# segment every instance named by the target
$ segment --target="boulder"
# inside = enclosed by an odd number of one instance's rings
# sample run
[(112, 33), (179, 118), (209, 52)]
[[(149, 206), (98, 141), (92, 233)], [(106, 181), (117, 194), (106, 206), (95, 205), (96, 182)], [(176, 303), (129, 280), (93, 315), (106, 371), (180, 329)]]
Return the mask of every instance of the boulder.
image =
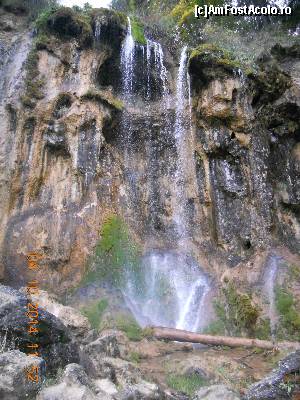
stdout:
[(66, 366), (58, 384), (53, 386), (47, 387), (42, 390), (37, 397), (37, 400), (107, 400), (112, 400), (112, 397), (102, 391), (89, 378), (84, 370), (80, 365), (76, 364), (70, 364)]
[(292, 395), (299, 396), (300, 394), (300, 354), (299, 350), (293, 353), (292, 353), (279, 362), (279, 367), (271, 372), (269, 375), (260, 381), (252, 385), (242, 400), (281, 400), (293, 398), (299, 398)]
[[(93, 378), (108, 379), (117, 384), (127, 385), (128, 384), (135, 384), (140, 376), (141, 375), (139, 369), (132, 363), (122, 359), (126, 352), (124, 348), (125, 345), (123, 341), (124, 337), (120, 332), (112, 330), (108, 330), (102, 332), (98, 338), (92, 342), (86, 345), (82, 345), (80, 349), (80, 362)], [(119, 339), (120, 341), (120, 347), (119, 344)]]
[[(45, 363), (42, 358), (28, 356), (24, 353), (17, 350), (10, 351), (0, 354), (0, 396), (1, 400), (19, 400), (36, 395), (41, 386), (42, 378), (41, 380), (45, 367)], [(37, 382), (30, 380), (26, 371), (30, 371), (31, 369), (36, 367), (38, 368), (38, 375), (33, 371), (33, 378), (38, 377)]]
[(53, 315), (59, 319), (68, 330), (69, 333), (73, 336), (82, 336), (88, 332), (91, 328), (90, 324), (87, 318), (78, 310), (69, 306), (65, 306), (59, 303), (54, 296), (51, 296), (48, 292), (40, 290), (38, 297), (32, 296), (34, 301), (38, 301), (40, 306), (45, 310)]
[(28, 328), (30, 320), (26, 314), (28, 311), (28, 299), (23, 293), (10, 287), (0, 285), (0, 337), (5, 338), (6, 347), (11, 349), (17, 347), (22, 351), (27, 351), (27, 343), (38, 343), (40, 354), (47, 364), (47, 369), (55, 369), (63, 366), (71, 362), (77, 361), (78, 355), (77, 344), (72, 341), (68, 329), (56, 316), (39, 306), (38, 309), (38, 325), (36, 325), (39, 330), (37, 334), (28, 334)]
[(98, 390), (105, 393), (109, 395), (113, 395), (117, 393), (118, 391), (116, 385), (108, 379), (98, 379), (93, 382)]
[(193, 398), (193, 400), (239, 400), (240, 398), (238, 395), (229, 389), (224, 385), (215, 385), (211, 386), (202, 388), (196, 392)]
[[(8, 286), (0, 285), (0, 333), (2, 334), (7, 331), (9, 335), (16, 337), (20, 343), (32, 342), (32, 335), (30, 336), (27, 331), (29, 319), (26, 314), (28, 310), (28, 300), (26, 296), (18, 291)], [(47, 345), (60, 342), (68, 342), (68, 337), (67, 332), (65, 327), (60, 320), (53, 315), (42, 308), (38, 307), (39, 332), (36, 336), (41, 345)]]
[(159, 387), (155, 384), (144, 381), (140, 381), (138, 384), (127, 387), (121, 391), (115, 396), (115, 400), (160, 400), (165, 399), (164, 393), (160, 391)]

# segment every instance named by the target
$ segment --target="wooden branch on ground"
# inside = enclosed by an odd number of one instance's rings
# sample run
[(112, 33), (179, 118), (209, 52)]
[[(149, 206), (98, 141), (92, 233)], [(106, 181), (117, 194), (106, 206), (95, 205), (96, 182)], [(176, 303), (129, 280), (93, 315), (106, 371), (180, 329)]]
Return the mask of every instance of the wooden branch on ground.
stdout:
[(159, 327), (150, 327), (149, 330), (151, 330), (152, 336), (157, 339), (175, 341), (182, 342), (199, 343), (207, 345), (219, 346), (238, 347), (252, 348), (255, 347), (268, 350), (279, 349), (300, 349), (300, 342), (284, 342), (274, 343), (271, 341), (264, 340), (239, 337), (219, 336), (200, 334), (182, 330), (173, 328)]

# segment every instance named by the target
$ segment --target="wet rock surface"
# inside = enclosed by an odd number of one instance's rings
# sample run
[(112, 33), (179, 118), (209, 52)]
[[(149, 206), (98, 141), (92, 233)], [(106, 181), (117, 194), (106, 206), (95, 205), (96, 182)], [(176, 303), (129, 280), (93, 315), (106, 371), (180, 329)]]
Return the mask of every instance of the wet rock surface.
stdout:
[[(176, 203), (173, 179), (178, 157), (173, 129), (176, 121), (175, 80), (177, 69), (174, 56), (150, 40), (145, 48), (137, 47), (134, 65), (132, 95), (136, 101), (130, 106), (117, 100), (122, 97), (121, 50), (129, 23), (124, 16), (109, 10), (94, 10), (90, 26), (70, 9), (63, 8), (47, 19), (48, 38), (35, 49), (30, 34), (23, 36), (22, 25), (15, 31), (7, 30), (8, 16), (2, 14), (3, 56), (1, 71), (3, 78), (2, 105), (3, 127), (2, 178), (1, 211), (2, 271), (6, 270), (6, 282), (14, 280), (18, 286), (24, 286), (27, 277), (23, 267), (27, 250), (33, 248), (43, 254), (43, 285), (61, 293), (80, 282), (86, 262), (96, 243), (106, 215), (116, 213), (126, 220), (145, 250), (150, 235), (154, 247), (162, 248), (171, 246), (174, 239), (174, 208)], [(231, 267), (249, 260), (262, 250), (279, 243), (293, 251), (298, 248), (299, 163), (298, 146), (299, 124), (299, 52), (296, 47), (276, 47), (259, 61), (259, 72), (245, 71), (221, 49), (210, 46), (202, 46), (191, 54), (189, 63), (191, 82), (192, 135), (188, 145), (191, 158), (185, 182), (187, 219), (194, 253), (207, 272), (214, 274), (213, 264), (220, 263), (225, 267)], [(43, 98), (38, 99), (34, 115), (20, 103), (27, 71), (24, 62), (31, 49), (36, 52), (37, 79), (43, 81)], [(124, 127), (130, 119), (131, 167), (126, 166), (124, 156)], [(129, 201), (134, 212), (128, 210)], [(170, 95), (168, 107), (165, 102)]]

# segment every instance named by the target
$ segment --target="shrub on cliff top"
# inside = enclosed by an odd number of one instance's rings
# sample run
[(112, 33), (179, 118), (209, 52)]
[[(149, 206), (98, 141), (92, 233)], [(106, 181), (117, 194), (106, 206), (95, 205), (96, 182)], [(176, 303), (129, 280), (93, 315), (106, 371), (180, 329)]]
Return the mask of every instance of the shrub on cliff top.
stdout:
[(42, 11), (49, 8), (57, 6), (57, 0), (1, 0), (0, 4), (6, 11), (11, 12), (15, 14), (27, 14), (31, 17), (34, 18)]
[(36, 22), (36, 26), (39, 33), (43, 33), (48, 32), (54, 34), (63, 39), (76, 38), (82, 46), (87, 46), (91, 44), (93, 40), (93, 35), (91, 23), (91, 19), (88, 14), (80, 13), (76, 12), (72, 9), (67, 7), (59, 7), (61, 8), (46, 11), (40, 15)]

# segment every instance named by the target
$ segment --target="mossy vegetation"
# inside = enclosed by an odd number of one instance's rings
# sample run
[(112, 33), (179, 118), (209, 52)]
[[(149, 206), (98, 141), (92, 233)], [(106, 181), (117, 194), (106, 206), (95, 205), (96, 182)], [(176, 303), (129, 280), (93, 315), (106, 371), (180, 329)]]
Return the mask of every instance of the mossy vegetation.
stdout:
[(81, 312), (87, 317), (90, 323), (92, 328), (97, 330), (99, 329), (102, 317), (103, 314), (108, 305), (108, 301), (106, 299), (102, 299), (91, 303), (90, 304), (86, 306), (81, 308)]
[(24, 93), (21, 97), (21, 102), (22, 100), (23, 105), (29, 108), (35, 108), (37, 101), (44, 97), (43, 88), (45, 83), (44, 79), (40, 78), (39, 69), (38, 70), (39, 54), (35, 46), (30, 52), (27, 59), (25, 69), (26, 67), (25, 89)]
[(279, 338), (284, 339), (288, 338), (292, 340), (300, 340), (300, 311), (299, 306), (296, 301), (291, 291), (290, 292), (287, 288), (277, 287), (275, 294), (276, 307), (279, 315), (279, 323), (277, 327), (277, 334)]
[(131, 352), (129, 356), (129, 360), (133, 363), (138, 364), (140, 363), (141, 359), (140, 353), (134, 351), (132, 352)]
[(26, 14), (32, 19), (36, 18), (40, 13), (46, 9), (52, 8), (57, 6), (57, 0), (38, 0), (40, 1), (32, 0), (1, 0), (0, 4), (6, 11), (11, 12), (18, 15), (22, 14)]
[(196, 374), (186, 375), (181, 375), (169, 374), (167, 377), (167, 383), (169, 387), (175, 390), (183, 393), (189, 396), (191, 396), (200, 388), (207, 385), (207, 381), (202, 377)]
[(120, 330), (124, 332), (128, 338), (129, 339), (133, 341), (140, 341), (144, 337), (143, 330), (137, 323), (134, 319), (128, 316), (118, 315), (115, 321), (115, 327)]
[(216, 305), (216, 310), (217, 314), (222, 321), (222, 318), (227, 330), (231, 330), (237, 334), (241, 333), (248, 335), (253, 335), (254, 328), (257, 322), (259, 315), (259, 309), (253, 302), (250, 295), (245, 293), (238, 291), (232, 282), (228, 282), (222, 289), (223, 295), (225, 299), (225, 305), (226, 305), (223, 309), (220, 304)]
[(145, 37), (143, 25), (142, 26), (141, 22), (134, 18), (134, 19), (131, 20), (132, 30), (132, 35), (134, 39), (134, 41), (142, 45), (146, 45), (146, 39)]
[(122, 101), (119, 99), (115, 97), (109, 92), (94, 89), (90, 89), (89, 91), (82, 96), (81, 97), (82, 100), (88, 100), (92, 101), (99, 102), (117, 110), (120, 111), (122, 110), (124, 106)]
[(76, 38), (81, 47), (87, 47), (91, 45), (93, 41), (93, 34), (91, 22), (92, 22), (91, 17), (88, 13), (79, 12), (67, 7), (60, 7), (44, 11), (38, 18), (35, 23), (39, 35), (44, 34), (52, 34), (63, 40), (68, 40), (71, 38)]
[(123, 285), (126, 271), (127, 273), (132, 272), (135, 276), (139, 274), (139, 262), (140, 252), (138, 247), (132, 238), (124, 221), (118, 215), (112, 215), (107, 218), (102, 227), (100, 235), (100, 239), (96, 246), (94, 254), (90, 262), (85, 275), (80, 285), (88, 284), (95, 281), (108, 281), (115, 286), (119, 287)]
[(241, 69), (244, 69), (244, 67), (240, 61), (236, 59), (232, 53), (217, 46), (217, 45), (209, 43), (205, 43), (198, 46), (197, 48), (193, 49), (190, 55), (190, 63), (196, 62), (197, 64), (201, 64), (203, 68), (203, 66), (207, 66), (222, 67), (227, 70), (230, 71)]
[(289, 276), (296, 281), (300, 281), (300, 265), (296, 265), (292, 264), (291, 266), (290, 264), (289, 272)]
[(94, 20), (98, 18), (104, 18), (108, 21), (113, 25), (122, 26), (127, 26), (128, 21), (127, 20), (127, 15), (122, 12), (120, 12), (106, 8), (96, 8), (98, 9), (93, 8), (90, 12), (90, 14), (93, 20)]
[(270, 320), (262, 318), (259, 307), (254, 303), (250, 294), (242, 292), (236, 288), (233, 282), (229, 281), (221, 288), (221, 295), (214, 303), (215, 313), (217, 318), (208, 325), (204, 332), (217, 335), (225, 335), (240, 336), (255, 337), (263, 339), (266, 339), (270, 337)]

